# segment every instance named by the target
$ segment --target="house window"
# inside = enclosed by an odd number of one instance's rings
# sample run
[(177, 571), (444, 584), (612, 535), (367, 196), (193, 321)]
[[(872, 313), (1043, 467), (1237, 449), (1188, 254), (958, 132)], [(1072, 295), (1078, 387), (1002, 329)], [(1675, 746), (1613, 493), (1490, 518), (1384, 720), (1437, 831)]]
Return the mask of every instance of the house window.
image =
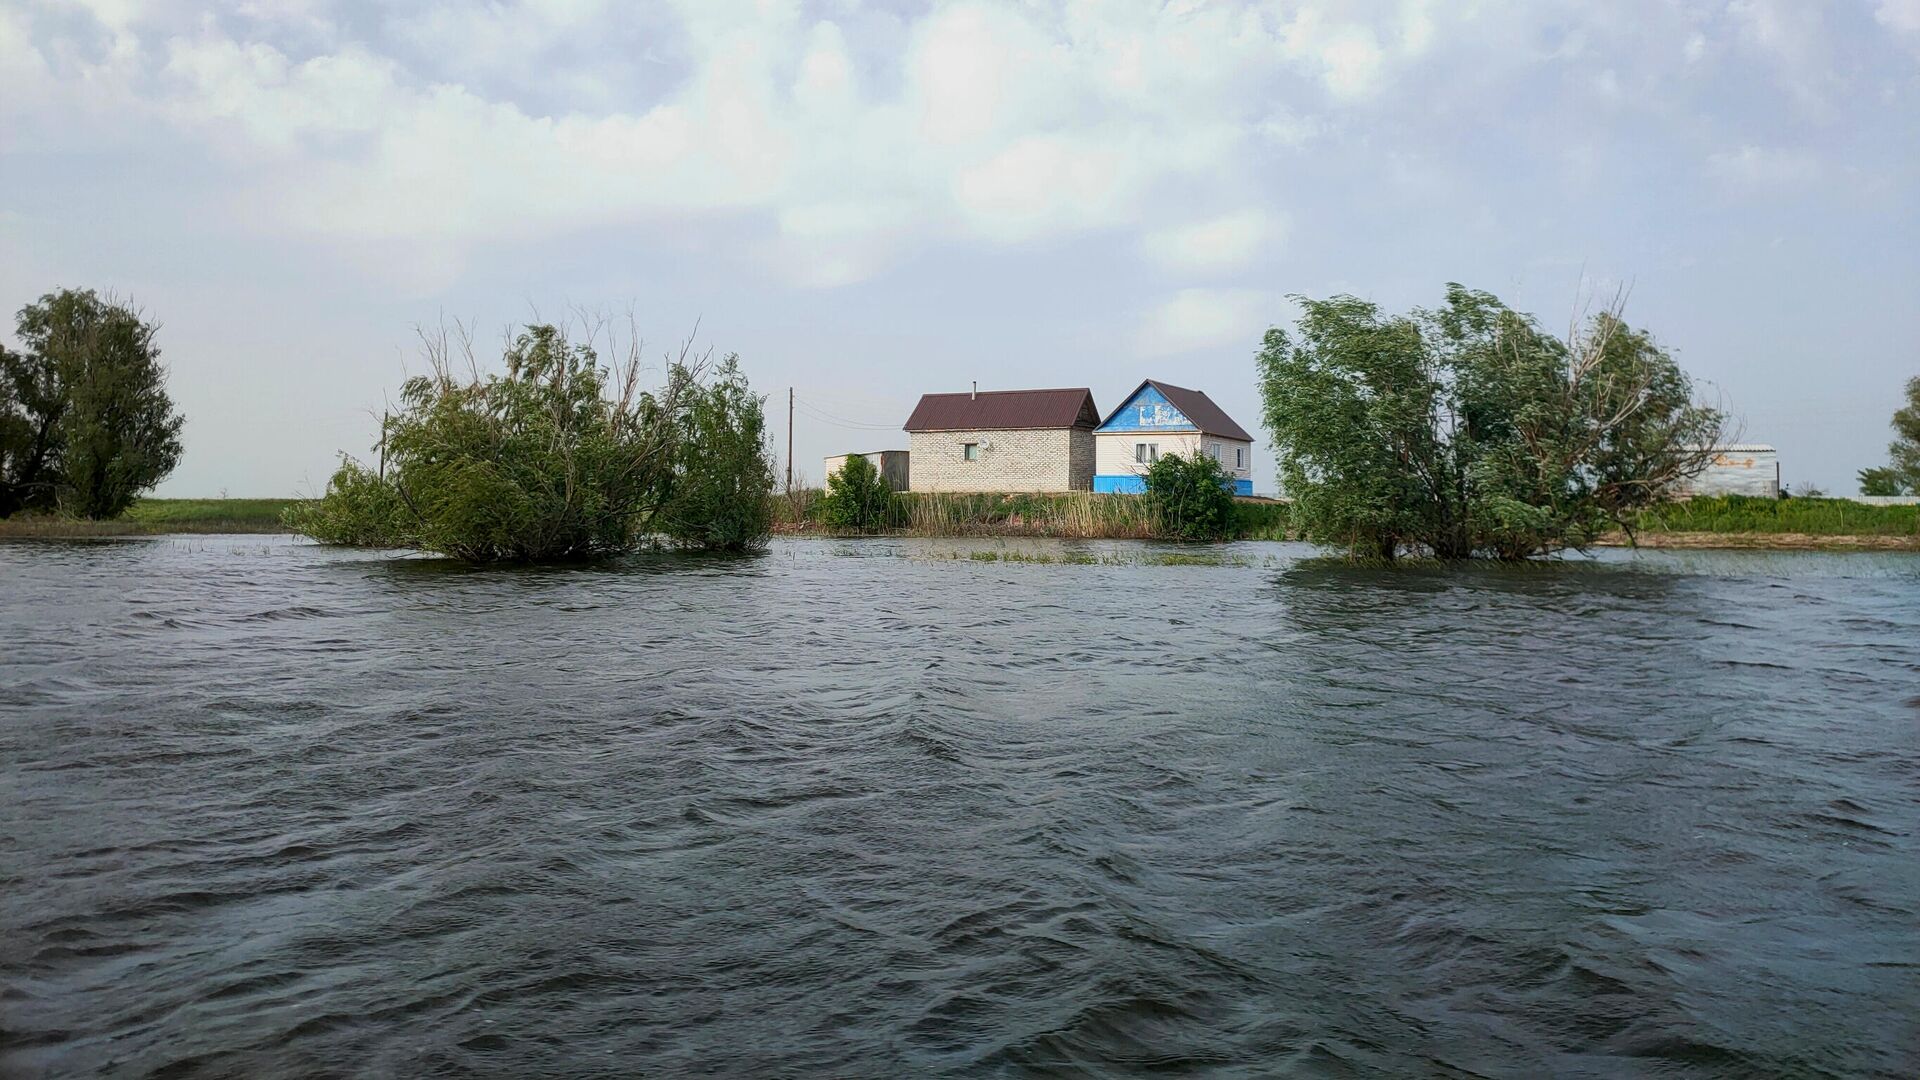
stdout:
[(1157, 461), (1158, 455), (1157, 444), (1149, 443), (1137, 443), (1135, 448), (1136, 462), (1146, 464)]
[(969, 461), (977, 461), (979, 456), (979, 444), (970, 442), (963, 444), (963, 452), (964, 460)]
[(1236, 447), (1235, 452), (1235, 469), (1245, 469), (1245, 455), (1246, 451), (1244, 447)]
[(1218, 442), (1212, 442), (1208, 444), (1208, 451), (1211, 458), (1217, 462), (1223, 461), (1222, 444)]

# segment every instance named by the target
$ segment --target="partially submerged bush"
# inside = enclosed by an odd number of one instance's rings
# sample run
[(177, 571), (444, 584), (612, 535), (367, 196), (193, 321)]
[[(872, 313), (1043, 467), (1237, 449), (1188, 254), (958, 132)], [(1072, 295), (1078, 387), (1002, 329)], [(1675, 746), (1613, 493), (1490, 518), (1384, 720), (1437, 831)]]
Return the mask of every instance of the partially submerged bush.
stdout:
[(324, 497), (291, 504), (284, 512), (283, 521), (291, 530), (327, 544), (372, 547), (406, 547), (407, 510), (394, 486), (384, 481), (378, 474), (350, 458), (345, 458), (330, 480)]
[(573, 342), (555, 325), (528, 326), (505, 350), (505, 374), (479, 375), (469, 346), (461, 342), (471, 376), (456, 377), (445, 334), (427, 341), (431, 373), (408, 380), (383, 433), (389, 467), (385, 480), (350, 461), (336, 474), (323, 498), (297, 512), (296, 528), (323, 541), (412, 547), (475, 562), (521, 562), (597, 558), (631, 551), (657, 529), (690, 546), (738, 550), (764, 538), (771, 473), (760, 408), (731, 356), (709, 385), (703, 360), (680, 353), (658, 394), (640, 390), (637, 346), (615, 371), (601, 366), (592, 345)]
[(1175, 453), (1161, 456), (1147, 469), (1145, 499), (1160, 533), (1167, 538), (1188, 541), (1210, 541), (1226, 539), (1232, 534), (1235, 522), (1234, 502), (1230, 487), (1232, 479), (1217, 461), (1196, 452), (1187, 458)]
[(717, 369), (715, 379), (704, 385), (684, 368), (673, 375), (691, 382), (676, 395), (676, 454), (669, 496), (658, 518), (659, 531), (678, 543), (703, 549), (737, 551), (763, 546), (771, 529), (774, 470), (767, 446), (762, 399), (752, 394), (734, 356), (730, 355)]
[(1696, 402), (1686, 372), (1649, 335), (1624, 323), (1617, 303), (1558, 341), (1530, 316), (1511, 310), (1490, 294), (1450, 285), (1444, 307), (1394, 316), (1357, 297), (1297, 298), (1303, 311), (1294, 331), (1268, 330), (1259, 360), (1267, 424), (1279, 457), (1281, 486), (1292, 499), (1293, 525), (1312, 541), (1345, 547), (1358, 558), (1391, 559), (1402, 552), (1426, 552), (1445, 560), (1487, 555), (1512, 560), (1587, 544), (1659, 502), (1705, 468), (1724, 436), (1721, 413)]
[(820, 513), (822, 521), (831, 528), (864, 531), (875, 531), (892, 525), (900, 515), (897, 496), (868, 458), (855, 454), (847, 457), (841, 469), (827, 478), (827, 493), (821, 501)]

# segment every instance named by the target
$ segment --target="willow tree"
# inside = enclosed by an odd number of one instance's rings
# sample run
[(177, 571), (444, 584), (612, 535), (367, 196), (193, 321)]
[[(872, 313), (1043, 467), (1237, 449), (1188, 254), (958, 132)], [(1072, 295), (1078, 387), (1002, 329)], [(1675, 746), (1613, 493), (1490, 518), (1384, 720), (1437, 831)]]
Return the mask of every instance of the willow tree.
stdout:
[(1858, 475), (1862, 494), (1880, 496), (1920, 494), (1920, 375), (1905, 383), (1905, 404), (1893, 414), (1892, 424), (1897, 438), (1888, 446), (1889, 465), (1862, 470)]
[(1411, 551), (1454, 560), (1479, 555), (1515, 559), (1589, 543), (1610, 528), (1630, 526), (1632, 516), (1704, 469), (1721, 434), (1722, 416), (1695, 401), (1688, 376), (1650, 336), (1625, 324), (1616, 305), (1557, 338), (1492, 295), (1450, 283), (1443, 307), (1393, 315), (1353, 296), (1299, 300), (1303, 310), (1293, 332), (1269, 330), (1259, 357), (1265, 419), (1278, 453), (1282, 486), (1294, 502), (1294, 520), (1308, 539), (1345, 547), (1356, 556), (1386, 560)]
[(376, 470), (346, 459), (321, 498), (292, 509), (287, 522), (296, 530), (323, 542), (413, 548), (478, 563), (580, 560), (625, 554), (660, 533), (683, 545), (736, 551), (765, 539), (772, 474), (759, 398), (752, 395), (734, 357), (717, 368), (684, 346), (657, 389), (644, 389), (637, 337), (628, 337), (623, 360), (606, 365), (593, 342), (603, 339), (604, 324), (590, 324), (579, 341), (560, 326), (530, 325), (506, 344), (501, 371), (483, 374), (469, 335), (459, 330), (426, 336), (428, 371), (405, 382), (397, 411), (383, 422), (383, 467)]

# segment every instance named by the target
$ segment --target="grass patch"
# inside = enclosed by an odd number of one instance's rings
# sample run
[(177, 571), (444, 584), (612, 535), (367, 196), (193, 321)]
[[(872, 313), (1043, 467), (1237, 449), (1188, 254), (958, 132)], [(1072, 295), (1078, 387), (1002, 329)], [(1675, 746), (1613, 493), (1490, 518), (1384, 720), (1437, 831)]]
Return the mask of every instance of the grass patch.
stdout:
[(0, 521), (0, 537), (31, 537), (46, 538), (131, 536), (176, 533), (285, 533), (282, 511), (300, 500), (286, 499), (140, 499), (119, 519), (96, 521), (48, 515), (21, 514)]
[(1845, 499), (1811, 498), (1773, 498), (1742, 496), (1710, 496), (1666, 504), (1643, 512), (1636, 521), (1637, 530), (1652, 533), (1790, 533), (1816, 536), (1920, 536), (1920, 506), (1876, 506)]
[[(901, 493), (903, 525), (885, 531), (890, 535), (933, 537), (1037, 537), (1071, 539), (1154, 539), (1160, 535), (1146, 500), (1142, 496), (1072, 492), (1064, 493)], [(1231, 539), (1250, 540), (1283, 540), (1288, 538), (1288, 506), (1264, 500), (1236, 500)], [(774, 531), (781, 533), (833, 532), (822, 522), (819, 492), (810, 489), (774, 497)]]

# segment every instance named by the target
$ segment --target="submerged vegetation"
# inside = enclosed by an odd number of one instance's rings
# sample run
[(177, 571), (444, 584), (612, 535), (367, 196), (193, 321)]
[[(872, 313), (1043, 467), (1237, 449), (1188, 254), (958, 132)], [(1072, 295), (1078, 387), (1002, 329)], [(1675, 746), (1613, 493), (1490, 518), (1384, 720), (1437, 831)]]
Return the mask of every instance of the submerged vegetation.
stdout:
[(504, 351), (504, 373), (481, 375), (468, 335), (427, 337), (429, 372), (404, 384), (400, 410), (383, 421), (384, 468), (377, 471), (346, 458), (321, 498), (289, 510), (287, 525), (322, 542), (418, 549), (473, 562), (526, 562), (597, 558), (629, 552), (656, 534), (687, 547), (736, 551), (763, 543), (769, 528), (772, 470), (760, 400), (751, 394), (734, 356), (714, 367), (683, 346), (658, 391), (641, 390), (639, 345), (631, 338), (624, 363), (605, 368), (594, 346), (602, 328), (589, 326), (585, 341), (572, 341), (559, 326), (529, 325)]
[(1558, 340), (1490, 294), (1449, 284), (1443, 307), (1392, 316), (1358, 297), (1298, 298), (1304, 310), (1293, 332), (1269, 330), (1259, 359), (1265, 418), (1279, 458), (1281, 486), (1293, 497), (1295, 524), (1306, 538), (1375, 560), (1422, 552), (1447, 561), (1479, 556), (1518, 559), (1591, 543), (1662, 499), (1706, 466), (1723, 430), (1721, 414), (1694, 401), (1689, 378), (1651, 336), (1624, 323), (1615, 305)]
[(1146, 509), (1162, 537), (1186, 541), (1215, 541), (1229, 538), (1233, 534), (1235, 502), (1230, 492), (1231, 478), (1217, 461), (1196, 452), (1188, 458), (1174, 452), (1160, 457), (1148, 468), (1144, 479)]
[[(893, 493), (890, 533), (911, 536), (1024, 536), (1075, 539), (1166, 539), (1160, 519), (1142, 496), (1080, 492), (1052, 493)], [(1269, 500), (1235, 500), (1229, 497), (1230, 517), (1223, 539), (1282, 540), (1289, 539), (1287, 505)], [(829, 516), (830, 495), (803, 489), (775, 499), (775, 530), (783, 532), (866, 532), (837, 524)]]

